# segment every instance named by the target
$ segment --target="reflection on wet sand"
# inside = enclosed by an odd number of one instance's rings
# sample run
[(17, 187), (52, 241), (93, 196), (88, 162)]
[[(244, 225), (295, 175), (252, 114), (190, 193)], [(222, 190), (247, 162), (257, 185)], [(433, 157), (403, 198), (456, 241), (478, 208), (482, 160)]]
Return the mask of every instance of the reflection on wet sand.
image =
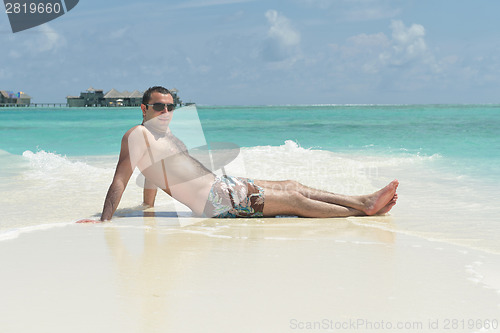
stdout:
[[(105, 237), (116, 268), (116, 280), (124, 311), (130, 316), (137, 317), (142, 333), (168, 329), (174, 331), (181, 326), (195, 327), (212, 321), (215, 325), (233, 311), (241, 313), (230, 317), (236, 322), (244, 320), (249, 307), (258, 306), (260, 294), (260, 301), (270, 300), (280, 306), (287, 302), (287, 292), (296, 288), (302, 293), (310, 288), (299, 284), (292, 276), (296, 277), (305, 260), (318, 261), (318, 265), (324, 265), (332, 254), (326, 249), (333, 244), (339, 245), (348, 242), (382, 245), (386, 254), (390, 249), (383, 245), (394, 243), (394, 234), (387, 231), (355, 225), (347, 219), (308, 219), (286, 218), (264, 219), (196, 219), (188, 217), (164, 218), (167, 213), (148, 210), (143, 213), (142, 222), (135, 216), (133, 224), (123, 222), (106, 226)], [(210, 314), (209, 307), (227, 310), (218, 311), (218, 315)], [(307, 272), (313, 277), (318, 274), (325, 275), (323, 270)], [(186, 324), (190, 316), (200, 320)], [(301, 252), (299, 256), (293, 254), (296, 250)], [(389, 218), (379, 218), (387, 222)], [(236, 301), (242, 297), (244, 302)], [(314, 279), (319, 283), (323, 279)], [(286, 313), (288, 307), (282, 307)], [(310, 290), (314, 294), (318, 290)]]

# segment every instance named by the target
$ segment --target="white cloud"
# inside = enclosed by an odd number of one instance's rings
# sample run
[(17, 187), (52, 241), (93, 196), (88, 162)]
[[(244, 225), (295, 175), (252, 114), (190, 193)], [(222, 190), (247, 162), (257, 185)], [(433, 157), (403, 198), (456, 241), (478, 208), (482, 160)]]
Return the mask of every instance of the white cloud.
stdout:
[(5, 48), (10, 51), (6, 54), (13, 59), (30, 58), (37, 57), (43, 53), (50, 53), (59, 50), (62, 46), (66, 45), (66, 40), (63, 35), (59, 33), (48, 24), (45, 24), (26, 31), (11, 35), (6, 43), (7, 47)]
[(426, 30), (421, 24), (413, 24), (408, 27), (400, 20), (396, 20), (391, 22), (390, 28), (392, 32), (390, 38), (382, 32), (374, 34), (361, 34), (348, 38), (347, 43), (343, 46), (339, 48), (343, 58), (347, 60), (356, 67), (371, 73), (377, 73), (387, 67), (408, 67), (421, 66), (420, 69), (426, 71), (437, 72), (441, 69), (432, 52), (428, 47), (425, 38)]
[(31, 50), (32, 52), (39, 53), (52, 51), (56, 50), (65, 44), (66, 42), (64, 37), (52, 28), (47, 23), (38, 27), (36, 31), (32, 33), (30, 32), (26, 32), (32, 34), (24, 43), (27, 49)]
[(286, 17), (275, 10), (269, 10), (265, 13), (269, 26), (267, 37), (264, 43), (263, 54), (265, 60), (272, 61), (289, 61), (296, 58), (300, 53), (300, 47), (301, 35), (292, 25), (291, 21)]
[(285, 46), (294, 46), (300, 44), (300, 34), (296, 31), (292, 27), (289, 19), (285, 16), (281, 15), (275, 10), (268, 10), (265, 14), (266, 17), (270, 26), (268, 33), (268, 36), (273, 39)]
[(427, 46), (424, 38), (425, 36), (425, 29), (422, 25), (414, 24), (407, 28), (402, 21), (396, 20), (391, 22), (393, 45), (393, 49), (397, 55), (401, 55), (404, 59), (408, 60), (420, 57), (425, 57), (427, 54)]

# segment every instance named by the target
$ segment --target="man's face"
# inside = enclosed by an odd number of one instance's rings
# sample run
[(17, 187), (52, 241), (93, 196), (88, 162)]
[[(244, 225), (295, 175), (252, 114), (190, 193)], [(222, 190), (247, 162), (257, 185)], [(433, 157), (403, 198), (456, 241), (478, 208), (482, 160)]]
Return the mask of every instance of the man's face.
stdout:
[(149, 106), (142, 104), (141, 107), (143, 114), (143, 123), (157, 117), (154, 122), (158, 122), (167, 127), (171, 120), (173, 115), (173, 111), (168, 111), (166, 107), (160, 111), (154, 111), (152, 104), (157, 103), (162, 103), (166, 105), (169, 104), (173, 104), (173, 97), (169, 94), (164, 94), (157, 92), (153, 92), (151, 95), (150, 101), (148, 102)]

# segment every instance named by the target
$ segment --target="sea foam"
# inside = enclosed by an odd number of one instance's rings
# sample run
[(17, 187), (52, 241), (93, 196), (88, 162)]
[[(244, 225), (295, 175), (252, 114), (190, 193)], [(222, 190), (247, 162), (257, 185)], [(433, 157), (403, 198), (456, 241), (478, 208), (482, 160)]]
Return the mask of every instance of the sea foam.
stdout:
[[(431, 155), (404, 153), (386, 156), (358, 152), (340, 153), (314, 148), (303, 148), (296, 141), (288, 140), (277, 146), (242, 147), (240, 153), (233, 161), (215, 172), (266, 180), (294, 180), (311, 187), (342, 194), (357, 195), (372, 193), (396, 178), (400, 180), (400, 197), (398, 203), (391, 213), (397, 218), (398, 224), (377, 226), (393, 231), (413, 234), (430, 235), (437, 239), (450, 239), (477, 248), (488, 248), (496, 252), (500, 251), (495, 236), (499, 231), (489, 222), (495, 211), (495, 193), (471, 183), (470, 179), (443, 167), (447, 158), (437, 154)], [(72, 222), (82, 218), (97, 218), (101, 211), (105, 196), (112, 179), (117, 156), (103, 156), (69, 157), (45, 151), (25, 151), (22, 157), (3, 152), (0, 157), (16, 167), (10, 169), (9, 177), (0, 178), (0, 189), (9, 195), (2, 196), (2, 213), (0, 229), (13, 235), (21, 228)], [(136, 184), (137, 171), (135, 171), (122, 198), (119, 209), (137, 207), (142, 201), (142, 188)], [(159, 191), (156, 202), (159, 207), (170, 198)], [(459, 219), (457, 215), (457, 207), (462, 208)], [(370, 221), (363, 220), (359, 223), (370, 225)], [(481, 244), (474, 243), (474, 239), (482, 239)], [(480, 193), (491, 193), (485, 197)]]

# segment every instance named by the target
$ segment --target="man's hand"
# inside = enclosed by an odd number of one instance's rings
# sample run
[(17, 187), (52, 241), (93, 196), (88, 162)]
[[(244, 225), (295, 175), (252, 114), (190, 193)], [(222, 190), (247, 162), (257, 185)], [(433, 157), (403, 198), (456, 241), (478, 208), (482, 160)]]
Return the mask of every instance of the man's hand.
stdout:
[(75, 222), (78, 223), (103, 223), (103, 221), (97, 220), (87, 219), (83, 219)]

